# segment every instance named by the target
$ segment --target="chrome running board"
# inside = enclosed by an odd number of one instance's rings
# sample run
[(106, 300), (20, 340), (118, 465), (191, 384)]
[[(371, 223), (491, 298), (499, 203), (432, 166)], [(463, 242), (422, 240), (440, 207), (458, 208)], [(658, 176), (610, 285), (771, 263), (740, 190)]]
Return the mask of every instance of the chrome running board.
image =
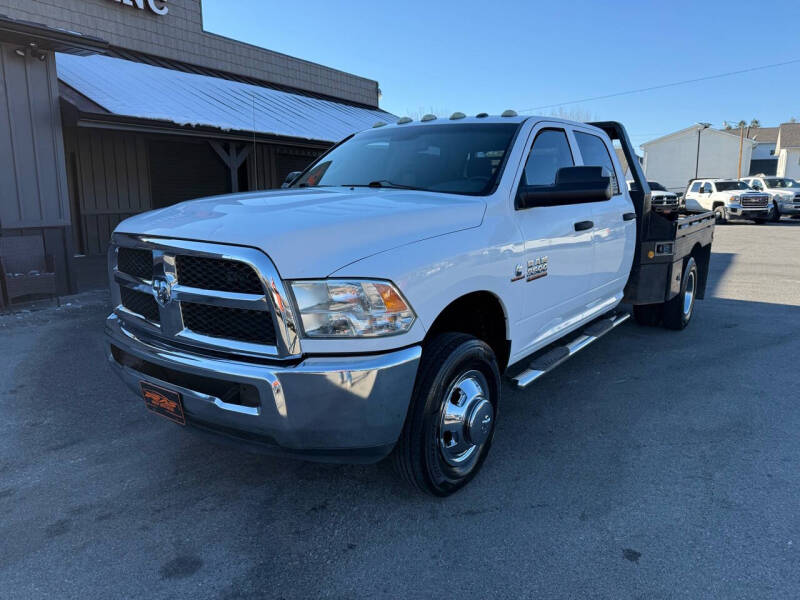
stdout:
[(523, 389), (545, 374), (564, 362), (589, 345), (629, 319), (631, 315), (627, 313), (618, 313), (593, 322), (584, 329), (577, 337), (567, 344), (559, 346), (538, 357), (528, 365), (527, 369), (511, 379), (519, 389)]

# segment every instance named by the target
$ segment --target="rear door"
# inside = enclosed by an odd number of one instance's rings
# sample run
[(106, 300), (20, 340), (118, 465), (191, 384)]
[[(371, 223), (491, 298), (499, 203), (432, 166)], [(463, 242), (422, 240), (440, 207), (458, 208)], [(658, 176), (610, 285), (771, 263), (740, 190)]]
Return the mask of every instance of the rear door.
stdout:
[[(518, 266), (513, 285), (524, 286), (524, 318), (519, 324), (520, 351), (524, 353), (534, 346), (539, 347), (557, 337), (565, 330), (584, 318), (583, 313), (591, 290), (593, 269), (592, 210), (591, 203), (544, 206), (521, 208), (515, 197), (515, 216), (525, 242), (526, 262)], [(517, 194), (520, 186), (553, 185), (558, 168), (575, 166), (573, 150), (565, 126), (559, 123), (540, 123), (533, 130), (527, 143), (528, 150), (527, 157), (519, 170), (514, 190)]]
[(635, 210), (630, 199), (619, 183), (624, 181), (621, 171), (612, 159), (613, 150), (605, 136), (601, 137), (595, 130), (574, 128), (573, 133), (583, 166), (600, 166), (603, 170), (603, 174), (611, 178), (613, 197), (609, 200), (592, 203), (594, 250), (594, 272), (592, 278), (592, 288), (596, 291), (591, 301), (599, 305), (618, 299), (621, 295), (629, 275), (636, 243), (636, 227)]

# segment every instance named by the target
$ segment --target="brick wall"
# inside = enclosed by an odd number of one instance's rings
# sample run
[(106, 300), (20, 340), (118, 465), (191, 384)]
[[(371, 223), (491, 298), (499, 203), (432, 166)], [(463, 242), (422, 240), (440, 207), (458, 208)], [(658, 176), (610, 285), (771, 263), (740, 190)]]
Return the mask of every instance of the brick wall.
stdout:
[(108, 41), (113, 46), (128, 49), (246, 76), (377, 107), (378, 99), (377, 82), (282, 54), (235, 41), (203, 31), (200, 0), (165, 0), (169, 11), (167, 15), (159, 16), (148, 9), (146, 0), (144, 10), (112, 0), (0, 0), (0, 14), (98, 37)]

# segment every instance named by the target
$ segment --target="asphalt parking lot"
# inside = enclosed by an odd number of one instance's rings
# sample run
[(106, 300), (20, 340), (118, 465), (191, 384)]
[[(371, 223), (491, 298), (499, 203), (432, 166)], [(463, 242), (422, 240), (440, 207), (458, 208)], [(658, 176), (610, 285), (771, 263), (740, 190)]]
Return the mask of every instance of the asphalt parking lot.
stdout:
[(102, 352), (101, 328), (107, 310), (102, 296), (79, 305), (0, 317), (0, 598), (488, 598), (800, 598), (800, 394), (797, 374), (800, 354), (800, 221), (766, 225), (736, 224), (717, 228), (709, 292), (689, 329), (681, 333), (626, 324), (524, 392), (505, 387), (495, 445), (481, 474), (467, 489), (444, 501), (414, 494), (395, 478), (390, 466), (335, 466), (249, 455), (190, 434), (148, 412), (109, 371)]

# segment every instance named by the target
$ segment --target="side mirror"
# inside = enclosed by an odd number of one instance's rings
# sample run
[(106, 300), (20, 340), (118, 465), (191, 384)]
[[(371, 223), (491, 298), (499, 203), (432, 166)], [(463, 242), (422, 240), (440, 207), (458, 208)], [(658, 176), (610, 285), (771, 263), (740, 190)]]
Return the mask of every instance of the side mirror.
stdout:
[(286, 188), (290, 186), (302, 173), (302, 171), (293, 171), (288, 174), (285, 179), (281, 187), (282, 188)]
[(562, 167), (557, 172), (554, 185), (544, 186), (525, 186), (520, 188), (518, 203), (520, 208), (527, 208), (537, 206), (549, 206), (575, 204), (604, 201), (610, 199), (613, 195), (610, 176), (603, 175), (602, 167), (587, 166)]

